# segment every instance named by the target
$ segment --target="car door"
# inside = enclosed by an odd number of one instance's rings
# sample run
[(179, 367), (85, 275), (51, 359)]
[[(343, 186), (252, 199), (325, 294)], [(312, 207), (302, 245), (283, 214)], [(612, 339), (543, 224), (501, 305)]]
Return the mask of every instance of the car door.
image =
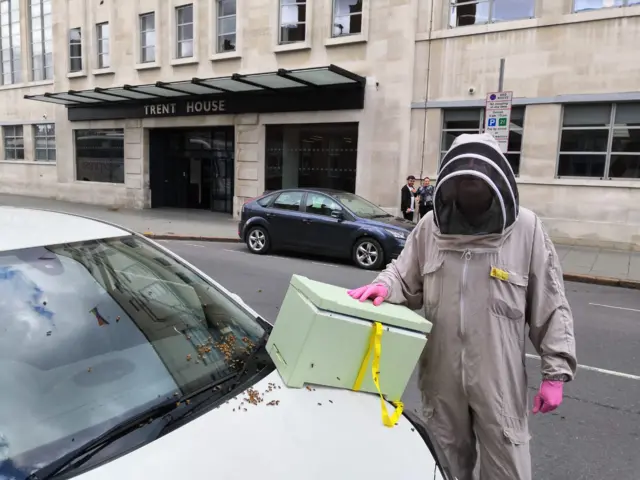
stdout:
[[(337, 202), (326, 195), (308, 191), (305, 202), (306, 224), (304, 234), (305, 241), (309, 248), (315, 251), (320, 251), (342, 257), (350, 255), (353, 224), (350, 216)], [(332, 215), (336, 213), (341, 214), (343, 218), (336, 218)]]
[(304, 213), (300, 210), (305, 192), (297, 191), (284, 191), (278, 195), (266, 210), (265, 215), (267, 219), (269, 227), (268, 228), (272, 243), (278, 246), (299, 248), (303, 244), (301, 234), (306, 225), (303, 223)]

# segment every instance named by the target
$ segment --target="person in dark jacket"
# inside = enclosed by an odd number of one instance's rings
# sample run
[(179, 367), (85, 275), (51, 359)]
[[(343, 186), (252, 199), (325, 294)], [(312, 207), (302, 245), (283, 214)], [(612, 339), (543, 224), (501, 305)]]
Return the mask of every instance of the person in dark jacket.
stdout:
[(404, 218), (407, 220), (413, 221), (416, 204), (416, 190), (414, 186), (415, 181), (415, 177), (411, 175), (407, 177), (407, 184), (402, 187), (401, 192), (401, 210)]
[(433, 203), (434, 187), (430, 183), (430, 177), (425, 177), (423, 181), (423, 185), (417, 190), (417, 194), (419, 198), (419, 218), (422, 219), (429, 211), (433, 210)]

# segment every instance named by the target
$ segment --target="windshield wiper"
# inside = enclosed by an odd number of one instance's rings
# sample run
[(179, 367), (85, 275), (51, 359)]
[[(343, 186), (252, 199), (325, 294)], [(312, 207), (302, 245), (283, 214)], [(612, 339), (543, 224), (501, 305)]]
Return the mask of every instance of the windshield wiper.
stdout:
[(116, 425), (94, 439), (45, 466), (30, 475), (26, 480), (46, 480), (52, 478), (64, 471), (84, 464), (104, 448), (121, 438), (180, 408), (190, 411), (209, 400), (212, 395), (207, 395), (203, 401), (190, 405), (190, 400), (209, 390), (216, 389), (221, 385), (237, 377), (239, 373), (233, 373), (207, 385), (187, 395), (172, 398)]

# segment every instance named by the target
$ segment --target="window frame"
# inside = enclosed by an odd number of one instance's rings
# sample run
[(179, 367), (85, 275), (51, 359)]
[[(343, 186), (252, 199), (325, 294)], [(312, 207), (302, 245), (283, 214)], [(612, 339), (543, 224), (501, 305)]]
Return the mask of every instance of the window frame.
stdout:
[[(39, 123), (32, 126), (34, 146), (34, 162), (41, 162), (49, 164), (57, 162), (57, 149), (56, 138), (55, 123)], [(44, 135), (38, 134), (38, 127), (42, 126), (44, 125), (49, 126), (50, 124), (53, 128), (53, 135), (49, 135), (46, 131)], [(47, 145), (45, 148), (39, 148), (37, 145), (37, 139), (43, 139), (46, 141)], [(38, 159), (37, 151), (45, 151), (46, 160)], [(48, 141), (53, 138), (53, 149), (48, 146)], [(53, 153), (53, 158), (50, 158), (50, 154), (51, 150)]]
[[(8, 21), (5, 25), (2, 21), (2, 15), (0, 12), (0, 85), (14, 85), (22, 82), (22, 68), (21, 27), (20, 17), (21, 15), (21, 0), (0, 0), (0, 10), (5, 3), (7, 6), (7, 13)], [(4, 70), (5, 61), (3, 52), (9, 51), (9, 61), (10, 69), (7, 73)], [(9, 45), (5, 46), (2, 41), (2, 34), (6, 30), (8, 30)], [(20, 54), (16, 60), (15, 52), (16, 48)], [(9, 76), (10, 80), (5, 83), (5, 76)], [(17, 22), (13, 18), (17, 14)], [(14, 30), (17, 24), (17, 32)]]
[[(16, 124), (14, 125), (6, 125), (2, 126), (2, 138), (4, 153), (4, 158), (1, 160), (8, 161), (26, 161), (25, 154), (25, 143), (24, 126), (22, 125)], [(7, 140), (17, 140), (22, 139), (22, 147), (7, 147)], [(11, 150), (14, 154), (13, 158), (8, 158), (7, 152)], [(13, 134), (8, 135), (8, 129), (13, 129)], [(22, 151), (22, 155), (19, 159), (18, 152)]]
[[(96, 24), (95, 28), (96, 36), (96, 51), (97, 69), (103, 69), (110, 68), (110, 26), (108, 21)], [(106, 38), (104, 35), (106, 30)], [(105, 56), (107, 60), (105, 61)]]
[[(479, 118), (479, 126), (478, 131), (473, 133), (484, 133), (485, 129), (484, 120), (485, 120), (486, 108), (480, 107), (465, 107), (467, 108), (451, 109), (442, 109), (441, 130), (439, 150), (440, 154), (438, 158), (438, 169), (439, 169), (443, 158), (447, 151), (448, 150), (443, 150), (444, 138), (447, 132), (460, 132), (460, 134), (472, 132), (472, 129), (446, 129), (446, 111), (465, 110), (473, 110), (477, 109), (480, 113)], [(524, 125), (526, 121), (526, 106), (512, 106), (511, 111), (513, 112), (514, 108), (523, 111), (523, 127), (518, 126), (514, 128), (510, 127), (509, 132), (516, 131), (520, 132), (522, 137), (522, 144), (524, 144)], [(520, 152), (509, 150), (503, 154), (507, 159), (509, 155), (519, 155), (518, 164), (518, 171), (514, 173), (516, 178), (520, 176), (520, 172), (522, 157), (522, 146)]]
[[(309, 27), (309, 0), (305, 0), (292, 3), (283, 3), (288, 0), (278, 0), (278, 21), (277, 32), (278, 46), (302, 44), (309, 42), (310, 32), (307, 31)], [(297, 26), (304, 25), (304, 37), (302, 40), (288, 41), (283, 41), (282, 36), (282, 29), (283, 25), (282, 20), (282, 16), (283, 8), (289, 6), (300, 6), (304, 4), (305, 10), (305, 21), (301, 22), (299, 21), (294, 24)], [(285, 25), (293, 25), (293, 23), (288, 23)]]
[[(238, 0), (232, 0), (235, 4), (235, 13), (231, 15), (221, 15), (220, 11), (222, 0), (214, 0), (215, 30), (215, 43), (213, 51), (215, 55), (231, 54), (238, 51)], [(235, 39), (234, 49), (229, 50), (224, 50), (220, 49), (220, 38), (225, 36), (234, 35)], [(221, 21), (234, 17), (234, 29), (233, 33), (221, 33)]]
[[(125, 168), (125, 153), (124, 132), (124, 128), (78, 128), (72, 130), (72, 135), (74, 158), (75, 182), (82, 182), (119, 185), (124, 185), (126, 177)], [(94, 134), (97, 132), (102, 132), (108, 140), (107, 132), (118, 134), (122, 142), (122, 157), (117, 166), (122, 166), (122, 181), (83, 180), (79, 178), (80, 172), (78, 168), (78, 135), (82, 132), (89, 132), (95, 136), (100, 136)], [(108, 146), (103, 149), (107, 150), (112, 147)], [(110, 161), (114, 157), (109, 157)], [(112, 177), (112, 172), (109, 173)]]
[(351, 13), (347, 15), (341, 15), (341, 17), (347, 16), (349, 17), (356, 16), (360, 16), (361, 22), (360, 31), (355, 33), (350, 32), (346, 34), (335, 35), (336, 15), (336, 4), (341, 0), (332, 0), (331, 32), (331, 38), (346, 38), (359, 35), (363, 35), (364, 31), (364, 18), (365, 2), (368, 0), (361, 0), (361, 8), (360, 12), (355, 13)]
[[(83, 54), (84, 56), (82, 41), (82, 27), (76, 27), (68, 29), (68, 60), (69, 61), (68, 70), (69, 73), (78, 73), (84, 71), (84, 67)], [(79, 41), (73, 40), (72, 41), (71, 34), (76, 31), (79, 33), (80, 39)], [(72, 49), (75, 45), (79, 47), (79, 55), (76, 56), (72, 55)], [(73, 63), (74, 59), (79, 60), (80, 69), (73, 69)]]
[[(448, 29), (470, 27), (497, 24), (507, 22), (535, 19), (537, 12), (537, 0), (527, 0), (532, 3), (533, 9), (532, 15), (529, 17), (524, 17), (515, 19), (501, 20), (495, 20), (493, 17), (495, 4), (496, 0), (449, 0), (448, 11)], [(471, 25), (464, 25), (460, 26), (456, 25), (452, 25), (452, 19), (454, 10), (456, 7), (476, 4), (483, 4), (485, 3), (489, 5), (488, 18), (487, 23), (479, 23)]]
[[(138, 14), (138, 33), (139, 31), (138, 39), (139, 61), (140, 64), (156, 63), (157, 55), (157, 40), (156, 17), (156, 11), (151, 11), (149, 12)], [(153, 45), (148, 45), (142, 40), (145, 39), (145, 35), (152, 32), (154, 33), (154, 40)], [(143, 20), (151, 17), (153, 21), (153, 29), (143, 29)], [(153, 51), (153, 59), (148, 59), (145, 52), (151, 50)]]
[[(603, 6), (595, 8), (587, 8), (579, 10), (576, 9), (576, 3), (581, 0), (572, 0), (572, 8), (571, 13), (575, 14), (578, 13), (590, 12), (602, 10), (606, 10), (618, 8), (624, 8), (632, 6), (640, 5), (640, 3), (630, 3), (631, 0), (619, 0), (623, 3), (620, 5), (616, 5), (609, 7), (603, 5)], [(562, 177), (565, 178), (567, 177)], [(578, 177), (581, 178), (583, 177)]]
[[(195, 39), (196, 35), (195, 24), (195, 10), (193, 2), (187, 4), (179, 5), (174, 8), (175, 21), (174, 26), (175, 30), (174, 60), (180, 60), (191, 59), (195, 58), (196, 48), (196, 44)], [(192, 25), (192, 37), (189, 39), (180, 39), (180, 27), (184, 27), (189, 25)], [(191, 42), (192, 46), (192, 54), (188, 56), (184, 56), (180, 55), (180, 48), (181, 44)], [(188, 8), (191, 8), (191, 22), (180, 23), (180, 12)]]
[[(51, 0), (29, 0), (28, 5), (28, 14), (31, 27), (29, 32), (31, 64), (30, 69), (30, 77), (32, 81), (53, 80), (53, 37), (52, 20), (53, 16)], [(34, 45), (39, 45), (41, 49), (42, 63), (41, 73), (39, 75), (35, 72), (40, 72), (40, 69), (36, 68), (35, 54)], [(34, 32), (40, 32), (41, 38), (39, 42), (34, 42)], [(39, 15), (33, 15), (34, 6), (38, 6), (40, 10)], [(45, 5), (49, 5), (49, 12), (45, 14)], [(49, 25), (47, 28), (45, 17), (49, 17)], [(46, 49), (47, 42), (50, 42), (50, 51)], [(33, 28), (35, 22), (38, 22), (38, 29)], [(51, 39), (47, 40), (47, 31), (50, 38)], [(47, 62), (47, 56), (49, 56), (49, 62)]]
[[(621, 156), (640, 156), (640, 151), (636, 152), (612, 152), (614, 136), (614, 132), (623, 128), (635, 130), (640, 130), (640, 126), (634, 127), (618, 127), (617, 129), (615, 124), (618, 105), (629, 104), (636, 104), (640, 109), (640, 102), (600, 102), (596, 103), (575, 103), (562, 105), (562, 113), (560, 119), (560, 124), (558, 144), (556, 155), (555, 179), (562, 179), (593, 180), (640, 181), (640, 175), (637, 177), (610, 177), (611, 159), (612, 155)], [(603, 152), (580, 152), (562, 151), (562, 135), (565, 130), (568, 131), (584, 131), (607, 130), (608, 134), (607, 143), (607, 149)], [(561, 155), (577, 155), (575, 154), (599, 156), (605, 155), (605, 161), (603, 177), (589, 176), (559, 176)], [(607, 126), (590, 126), (564, 127), (564, 121), (566, 107), (577, 106), (583, 106), (585, 105), (605, 105), (610, 108), (609, 117), (609, 122)]]

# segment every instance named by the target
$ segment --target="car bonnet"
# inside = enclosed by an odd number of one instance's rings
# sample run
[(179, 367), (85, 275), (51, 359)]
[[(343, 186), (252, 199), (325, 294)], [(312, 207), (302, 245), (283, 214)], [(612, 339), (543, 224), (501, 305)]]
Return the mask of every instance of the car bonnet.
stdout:
[[(407, 419), (402, 417), (394, 428), (384, 427), (381, 421), (380, 400), (376, 395), (315, 386), (308, 388), (292, 389), (285, 386), (277, 372), (273, 372), (254, 386), (221, 406), (199, 417), (165, 436), (115, 460), (98, 467), (78, 477), (83, 480), (140, 479), (208, 478), (212, 475), (225, 480), (244, 480), (253, 474), (264, 480), (313, 480), (366, 478), (372, 480), (435, 478), (436, 464), (425, 442)], [(262, 399), (257, 405), (249, 401), (256, 392)]]

